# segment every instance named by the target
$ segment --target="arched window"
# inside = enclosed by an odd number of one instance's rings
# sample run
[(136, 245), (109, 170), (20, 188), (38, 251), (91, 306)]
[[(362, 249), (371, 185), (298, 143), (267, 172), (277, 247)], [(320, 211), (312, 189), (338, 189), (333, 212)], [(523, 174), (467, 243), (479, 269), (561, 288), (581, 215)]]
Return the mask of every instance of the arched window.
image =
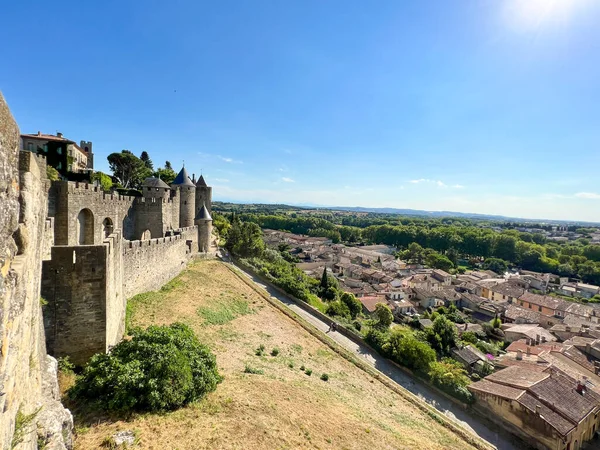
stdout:
[(111, 219), (109, 218), (105, 218), (103, 222), (103, 229), (105, 239), (108, 236), (113, 233), (113, 223)]
[(92, 212), (87, 208), (80, 211), (77, 218), (78, 225), (77, 228), (77, 241), (79, 245), (94, 245), (94, 220)]
[(142, 233), (141, 240), (150, 240), (151, 238), (151, 234), (150, 230), (146, 230)]

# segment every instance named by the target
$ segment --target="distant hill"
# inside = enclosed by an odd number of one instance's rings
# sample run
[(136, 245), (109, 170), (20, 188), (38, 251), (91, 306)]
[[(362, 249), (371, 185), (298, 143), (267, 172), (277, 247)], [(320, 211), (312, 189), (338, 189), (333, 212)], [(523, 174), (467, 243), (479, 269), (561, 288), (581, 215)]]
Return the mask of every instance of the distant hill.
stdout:
[(342, 211), (364, 213), (384, 214), (410, 216), (437, 218), (447, 217), (471, 219), (509, 222), (570, 225), (593, 226), (600, 226), (600, 223), (594, 222), (542, 219), (536, 219), (474, 213), (468, 213), (452, 211), (431, 211), (410, 209), (388, 208), (377, 208), (354, 206), (356, 207), (336, 206), (328, 206), (305, 204), (295, 205), (279, 204), (247, 203), (229, 202), (213, 202), (228, 208), (234, 207), (236, 205), (243, 205), (257, 210), (261, 209), (274, 210), (313, 209), (327, 211)]

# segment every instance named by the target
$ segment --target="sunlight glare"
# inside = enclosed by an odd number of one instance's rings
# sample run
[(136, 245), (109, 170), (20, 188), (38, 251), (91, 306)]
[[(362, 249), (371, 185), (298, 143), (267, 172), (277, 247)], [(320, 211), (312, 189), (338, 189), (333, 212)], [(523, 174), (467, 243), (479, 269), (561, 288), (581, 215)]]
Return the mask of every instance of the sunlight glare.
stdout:
[(506, 2), (507, 7), (506, 11), (509, 24), (518, 30), (525, 31), (536, 30), (543, 27), (559, 24), (564, 24), (570, 20), (573, 14), (580, 12), (589, 0), (511, 0)]

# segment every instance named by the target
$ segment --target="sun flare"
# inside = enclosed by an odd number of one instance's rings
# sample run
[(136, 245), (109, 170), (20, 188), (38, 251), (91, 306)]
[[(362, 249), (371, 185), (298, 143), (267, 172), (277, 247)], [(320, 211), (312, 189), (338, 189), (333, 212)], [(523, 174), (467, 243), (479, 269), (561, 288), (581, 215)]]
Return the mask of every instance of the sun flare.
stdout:
[(552, 24), (563, 24), (569, 21), (574, 13), (580, 12), (590, 0), (512, 0), (507, 2), (507, 11), (508, 19), (513, 26), (522, 30), (537, 29)]

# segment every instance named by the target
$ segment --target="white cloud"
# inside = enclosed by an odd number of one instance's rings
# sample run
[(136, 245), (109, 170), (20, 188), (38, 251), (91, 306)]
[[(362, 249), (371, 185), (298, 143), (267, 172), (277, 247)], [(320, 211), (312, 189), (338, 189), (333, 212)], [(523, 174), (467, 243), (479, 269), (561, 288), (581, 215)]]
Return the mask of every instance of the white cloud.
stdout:
[(228, 183), (230, 180), (229, 179), (221, 178), (215, 178), (215, 181), (219, 182)]
[(225, 162), (230, 163), (236, 164), (240, 164), (244, 163), (242, 161), (233, 159), (233, 158), (221, 156), (222, 155), (217, 155), (218, 158)]
[(450, 186), (449, 186), (441, 180), (437, 180), (421, 178), (422, 179), (418, 179), (410, 180), (409, 183), (416, 184), (425, 183), (430, 184), (434, 184), (441, 188), (446, 188), (450, 187), (456, 189), (463, 189), (464, 187), (463, 185), (457, 184)]
[(289, 183), (293, 183), (296, 181), (288, 177), (282, 177), (282, 181)]
[(596, 193), (585, 192), (582, 192), (575, 194), (575, 197), (587, 199), (600, 199), (600, 194)]

